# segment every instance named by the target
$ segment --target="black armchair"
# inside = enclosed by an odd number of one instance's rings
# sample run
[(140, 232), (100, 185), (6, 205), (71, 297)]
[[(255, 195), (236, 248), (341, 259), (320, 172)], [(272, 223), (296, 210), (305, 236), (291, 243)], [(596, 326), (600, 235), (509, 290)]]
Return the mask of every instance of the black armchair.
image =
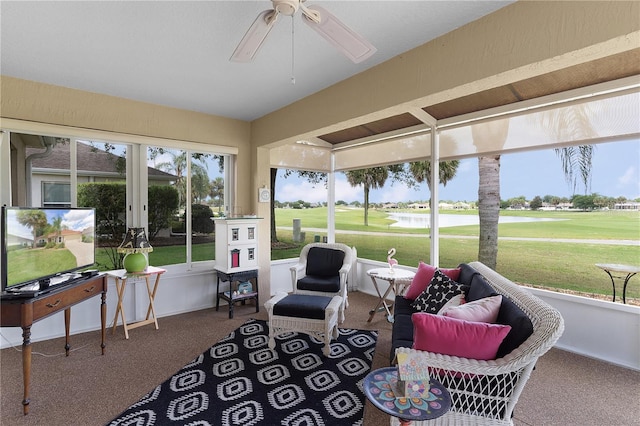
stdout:
[(339, 295), (343, 299), (340, 307), (339, 318), (341, 324), (344, 320), (344, 310), (348, 306), (347, 295), (347, 281), (352, 262), (352, 251), (347, 245), (338, 243), (312, 243), (305, 245), (302, 249), (298, 263), (290, 268), (294, 293), (301, 294), (331, 296)]

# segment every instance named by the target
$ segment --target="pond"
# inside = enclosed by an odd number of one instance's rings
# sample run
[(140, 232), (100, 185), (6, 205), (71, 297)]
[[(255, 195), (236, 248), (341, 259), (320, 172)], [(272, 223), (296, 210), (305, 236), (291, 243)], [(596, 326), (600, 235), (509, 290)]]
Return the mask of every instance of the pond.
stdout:
[[(390, 213), (388, 217), (396, 221), (391, 227), (406, 228), (430, 228), (430, 215), (426, 214), (408, 213)], [(472, 225), (479, 225), (479, 217), (476, 215), (465, 215), (439, 214), (439, 228)], [(540, 218), (507, 216), (500, 216), (499, 223), (539, 222), (546, 221), (556, 221), (565, 219)]]

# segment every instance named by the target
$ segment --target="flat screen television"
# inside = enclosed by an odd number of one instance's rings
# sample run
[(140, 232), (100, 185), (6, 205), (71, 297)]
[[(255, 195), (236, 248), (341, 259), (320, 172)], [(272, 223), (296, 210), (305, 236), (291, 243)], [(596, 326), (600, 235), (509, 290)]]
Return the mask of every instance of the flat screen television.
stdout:
[(1, 289), (3, 293), (7, 290), (13, 290), (32, 284), (39, 284), (41, 288), (45, 288), (50, 284), (57, 284), (73, 278), (75, 271), (92, 267), (95, 263), (95, 208), (56, 208), (20, 207), (2, 206), (1, 233), (2, 240), (0, 257), (3, 263), (1, 282)]

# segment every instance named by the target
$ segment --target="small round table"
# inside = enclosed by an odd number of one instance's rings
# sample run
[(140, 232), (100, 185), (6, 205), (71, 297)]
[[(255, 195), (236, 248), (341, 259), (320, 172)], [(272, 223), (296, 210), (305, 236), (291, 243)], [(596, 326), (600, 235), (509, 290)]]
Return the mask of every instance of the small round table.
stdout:
[(365, 394), (375, 407), (386, 413), (399, 419), (401, 425), (406, 426), (411, 425), (412, 420), (420, 421), (434, 419), (443, 415), (451, 408), (451, 398), (449, 392), (441, 383), (434, 379), (430, 379), (429, 397), (425, 399), (419, 398), (396, 398), (393, 390), (397, 383), (397, 367), (387, 367), (371, 371), (363, 380), (363, 389)]
[[(375, 268), (367, 271), (367, 273), (371, 278), (375, 289), (379, 297), (379, 300), (375, 308), (369, 312), (370, 316), (367, 322), (371, 322), (376, 313), (386, 310), (387, 316), (387, 321), (392, 323), (394, 319), (389, 306), (386, 302), (386, 298), (393, 289), (395, 295), (401, 294), (405, 286), (410, 284), (415, 274), (414, 272), (408, 270), (396, 268)], [(383, 295), (379, 287), (377, 279), (387, 281), (387, 288)], [(402, 285), (402, 289), (398, 287)]]
[[(615, 264), (596, 264), (596, 266), (602, 269), (608, 274), (611, 279), (612, 284), (613, 288), (613, 296), (612, 301), (615, 302), (616, 292), (615, 283), (614, 278), (620, 278), (624, 280), (623, 285), (622, 300), (626, 305), (626, 292), (627, 286), (629, 279), (638, 273), (640, 273), (640, 267), (636, 266), (629, 265)], [(615, 273), (626, 274), (621, 276), (612, 275)]]

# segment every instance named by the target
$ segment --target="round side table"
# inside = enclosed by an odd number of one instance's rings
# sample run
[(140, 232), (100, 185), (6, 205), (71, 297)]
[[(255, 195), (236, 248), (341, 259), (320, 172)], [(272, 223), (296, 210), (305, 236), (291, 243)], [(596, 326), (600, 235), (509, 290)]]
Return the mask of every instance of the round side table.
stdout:
[[(375, 289), (379, 297), (378, 303), (369, 313), (370, 315), (367, 322), (371, 322), (377, 312), (387, 311), (387, 322), (393, 323), (394, 319), (390, 309), (393, 305), (388, 305), (386, 299), (392, 290), (396, 296), (403, 293), (405, 286), (410, 284), (415, 274), (414, 272), (399, 268), (375, 268), (366, 272), (371, 278)], [(379, 279), (387, 282), (387, 287), (384, 293), (381, 292), (378, 282)]]
[(429, 397), (425, 399), (419, 398), (396, 398), (393, 390), (397, 382), (397, 367), (387, 367), (371, 371), (363, 380), (363, 389), (365, 394), (375, 407), (386, 413), (399, 419), (402, 426), (409, 426), (413, 420), (420, 421), (434, 419), (445, 414), (451, 408), (451, 398), (447, 389), (438, 381), (431, 377), (430, 382)]

